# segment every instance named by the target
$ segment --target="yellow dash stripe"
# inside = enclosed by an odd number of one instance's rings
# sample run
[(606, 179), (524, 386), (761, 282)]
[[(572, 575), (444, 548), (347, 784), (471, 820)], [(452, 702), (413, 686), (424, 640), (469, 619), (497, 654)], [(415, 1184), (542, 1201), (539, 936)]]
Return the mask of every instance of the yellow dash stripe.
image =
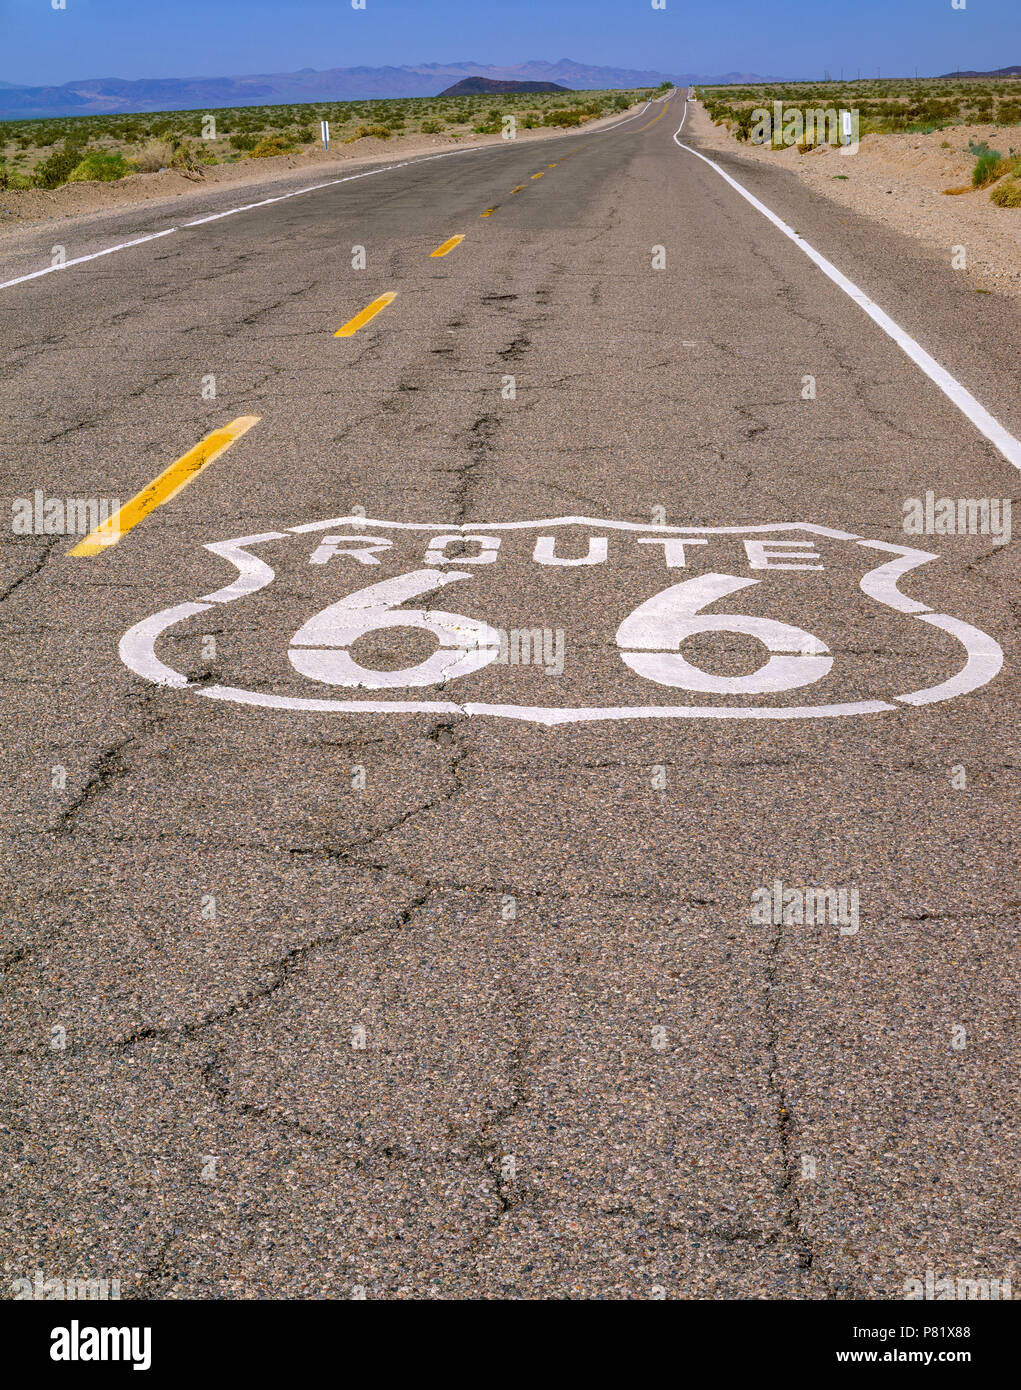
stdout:
[(667, 108), (665, 105), (662, 110), (649, 122), (643, 127), (639, 128), (639, 132), (648, 129), (666, 114)]
[(396, 298), (396, 292), (387, 292), (376, 299), (335, 333), (334, 337), (344, 337), (351, 336), (370, 321)]
[(465, 235), (455, 235), (447, 240), (431, 253), (431, 258), (440, 258), (445, 256), (465, 239)]
[(523, 185), (519, 185), (514, 188), (511, 191), (512, 194), (522, 190), (527, 186)]
[(495, 212), (496, 208), (489, 208), (480, 215), (483, 217), (489, 217)]
[(157, 507), (171, 499), (214, 460), (260, 420), (258, 416), (242, 416), (206, 436), (201, 442), (171, 465), (109, 519), (93, 531), (67, 553), (72, 556), (93, 557), (116, 545), (122, 536)]
[(544, 176), (545, 171), (541, 171), (536, 173), (531, 176), (533, 180), (538, 179)]
[(547, 166), (549, 169), (553, 169), (557, 167), (558, 167), (557, 163), (552, 163)]

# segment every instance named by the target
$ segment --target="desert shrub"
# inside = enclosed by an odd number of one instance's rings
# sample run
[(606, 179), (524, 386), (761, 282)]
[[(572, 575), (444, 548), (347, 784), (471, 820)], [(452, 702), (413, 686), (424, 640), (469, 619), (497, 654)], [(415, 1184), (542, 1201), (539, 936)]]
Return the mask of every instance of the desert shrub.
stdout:
[(290, 152), (294, 149), (292, 143), (284, 135), (271, 135), (262, 138), (247, 154), (245, 158), (257, 158), (270, 157)]
[(259, 141), (254, 134), (239, 131), (230, 135), (230, 145), (232, 149), (239, 151), (249, 151), (253, 149)]
[(421, 127), (421, 132), (427, 134), (436, 134), (441, 132), (445, 128), (445, 124), (442, 120), (434, 119), (427, 119), (422, 122)]
[(157, 139), (151, 139), (144, 145), (134, 157), (133, 161), (141, 172), (156, 172), (161, 169), (169, 167), (173, 154), (173, 146), (171, 142)]
[(369, 137), (384, 139), (389, 139), (391, 134), (390, 130), (387, 126), (381, 125), (367, 125), (361, 124), (357, 129), (355, 133), (344, 142), (351, 143), (359, 139)]
[(65, 138), (62, 147), (53, 149), (48, 157), (35, 165), (34, 178), (37, 186), (46, 189), (55, 188), (65, 183), (73, 170), (82, 160), (85, 152), (82, 146), (71, 144)]
[(990, 193), (990, 200), (999, 207), (1021, 207), (1021, 179), (1010, 177), (998, 184)]
[(543, 122), (543, 126), (554, 126), (566, 128), (581, 126), (582, 121), (582, 115), (577, 110), (553, 109), (546, 113)]
[(121, 152), (112, 152), (90, 151), (72, 170), (68, 176), (68, 182), (100, 181), (114, 181), (136, 171), (136, 166), (126, 160)]
[(753, 121), (753, 108), (746, 108), (741, 110), (737, 114), (737, 123), (735, 131), (735, 135), (738, 140), (746, 143), (750, 138)]
[(313, 129), (308, 126), (301, 126), (296, 130), (295, 137), (298, 142), (304, 144), (310, 143), (316, 138)]
[(10, 166), (0, 159), (0, 189), (22, 189), (31, 187), (32, 183), (31, 177), (20, 170)]
[(185, 139), (178, 139), (173, 142), (173, 149), (169, 165), (171, 169), (186, 170), (195, 169), (201, 163), (208, 162), (204, 157), (206, 152), (198, 150)]
[(971, 152), (977, 156), (976, 161), (972, 174), (972, 182), (974, 187), (978, 188), (988, 185), (1001, 175), (1007, 169), (1002, 167), (1005, 162), (1001, 153), (983, 144), (976, 144), (972, 142), (969, 146)]

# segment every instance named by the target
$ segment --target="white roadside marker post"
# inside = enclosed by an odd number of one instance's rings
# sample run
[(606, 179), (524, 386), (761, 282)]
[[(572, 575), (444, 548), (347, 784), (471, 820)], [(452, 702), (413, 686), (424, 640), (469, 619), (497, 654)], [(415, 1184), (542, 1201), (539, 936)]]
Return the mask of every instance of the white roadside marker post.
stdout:
[(324, 149), (328, 150), (329, 144), (329, 122), (326, 120), (321, 120), (321, 132)]
[(841, 138), (843, 146), (847, 146), (851, 143), (852, 133), (852, 113), (848, 110), (840, 110)]

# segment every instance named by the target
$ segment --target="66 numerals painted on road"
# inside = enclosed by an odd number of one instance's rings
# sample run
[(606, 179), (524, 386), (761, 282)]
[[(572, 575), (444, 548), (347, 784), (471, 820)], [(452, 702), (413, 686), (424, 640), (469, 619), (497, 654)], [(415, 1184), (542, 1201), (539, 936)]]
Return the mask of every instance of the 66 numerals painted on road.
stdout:
[[(206, 544), (206, 551), (235, 567), (236, 577), (215, 591), (162, 608), (137, 622), (122, 637), (118, 649), (126, 666), (143, 679), (205, 699), (292, 714), (455, 714), (524, 720), (552, 728), (582, 721), (629, 719), (794, 720), (888, 714), (960, 698), (994, 680), (1004, 656), (995, 638), (957, 617), (936, 611), (899, 588), (901, 580), (939, 557), (933, 553), (806, 522), (684, 527), (570, 516), (529, 521), (446, 524), (390, 522), (351, 514)], [(637, 605), (615, 630), (621, 668), (642, 678), (649, 693), (644, 703), (589, 703), (582, 680), (558, 684), (559, 703), (529, 704), (471, 698), (472, 684), (450, 684), (506, 658), (503, 633), (482, 619), (419, 604), (430, 594), (474, 577), (471, 567), (494, 564), (499, 552), (537, 578), (557, 568), (604, 565), (611, 550), (619, 557), (650, 555), (661, 546), (666, 570), (687, 569), (687, 547), (718, 546), (719, 567), (666, 586)], [(294, 692), (274, 687), (279, 676), (264, 677), (256, 688), (191, 678), (165, 661), (157, 648), (170, 655), (174, 634), (226, 605), (259, 601), (263, 631), (271, 631), (272, 590), (278, 561), (286, 561), (309, 535), (320, 538), (314, 552), (297, 561), (321, 567), (340, 561), (370, 566), (408, 546), (413, 554), (427, 538), (423, 565), (359, 589), (313, 614), (283, 646), (286, 668), (312, 684)], [(817, 703), (782, 700), (785, 693), (821, 682), (834, 667), (828, 648), (817, 637), (788, 622), (712, 609), (762, 581), (719, 571), (732, 568), (737, 548), (744, 548), (751, 570), (825, 571), (840, 555), (852, 564), (838, 567), (855, 585), (859, 600), (909, 628), (897, 642), (906, 662), (927, 667), (927, 682), (908, 690), (887, 666), (875, 695)], [(761, 644), (766, 658), (751, 674), (723, 676), (704, 671), (681, 653), (686, 639), (708, 633), (752, 637)], [(354, 649), (359, 639), (395, 628), (418, 630), (437, 644), (428, 657), (400, 670), (376, 670), (362, 664)], [(476, 543), (480, 554), (447, 560), (447, 546), (454, 541)], [(557, 535), (570, 533), (567, 556), (557, 553)], [(584, 662), (575, 662), (571, 676), (585, 677)], [(588, 532), (587, 550), (576, 542)]]
[[(693, 692), (744, 695), (782, 692), (811, 684), (828, 675), (833, 661), (822, 641), (795, 625), (756, 616), (700, 612), (703, 608), (761, 581), (708, 572), (670, 586), (638, 606), (619, 626), (615, 637), (624, 663), (639, 675), (659, 685)], [(469, 572), (420, 569), (364, 587), (327, 607), (308, 620), (293, 637), (288, 655), (291, 663), (300, 674), (328, 685), (380, 690), (432, 686), (475, 672), (499, 658), (501, 633), (481, 620), (440, 609), (404, 609), (397, 606), (473, 577)], [(761, 642), (769, 654), (764, 664), (747, 676), (717, 676), (692, 665), (678, 650), (685, 639), (699, 633), (747, 634)], [(399, 670), (377, 671), (357, 663), (350, 650), (356, 640), (386, 629), (403, 627), (428, 632), (438, 640), (439, 648), (419, 664)]]

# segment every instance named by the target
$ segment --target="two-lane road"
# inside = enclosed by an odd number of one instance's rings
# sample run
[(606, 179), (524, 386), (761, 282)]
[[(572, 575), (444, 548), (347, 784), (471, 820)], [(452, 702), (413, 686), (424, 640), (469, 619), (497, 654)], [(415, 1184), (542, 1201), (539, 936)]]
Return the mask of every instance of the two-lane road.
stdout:
[[(118, 1277), (125, 1297), (903, 1297), (906, 1279), (1009, 1276), (1016, 1260), (1017, 548), (988, 535), (905, 534), (911, 498), (996, 500), (1014, 495), (1018, 473), (972, 418), (798, 244), (679, 143), (680, 94), (612, 128), (417, 161), (199, 223), (149, 212), (91, 225), (70, 259), (174, 226), (176, 231), (0, 290), (8, 499), (130, 500), (143, 494), (117, 544), (68, 555), (82, 536), (6, 533), (0, 546), (5, 870), (2, 1244), (11, 1274)], [(861, 288), (1015, 439), (1017, 308), (981, 295), (946, 262), (807, 193), (775, 172), (724, 160), (727, 171)], [(0, 271), (16, 280), (49, 262), (51, 233)], [(212, 458), (190, 453), (214, 431), (244, 421)]]

